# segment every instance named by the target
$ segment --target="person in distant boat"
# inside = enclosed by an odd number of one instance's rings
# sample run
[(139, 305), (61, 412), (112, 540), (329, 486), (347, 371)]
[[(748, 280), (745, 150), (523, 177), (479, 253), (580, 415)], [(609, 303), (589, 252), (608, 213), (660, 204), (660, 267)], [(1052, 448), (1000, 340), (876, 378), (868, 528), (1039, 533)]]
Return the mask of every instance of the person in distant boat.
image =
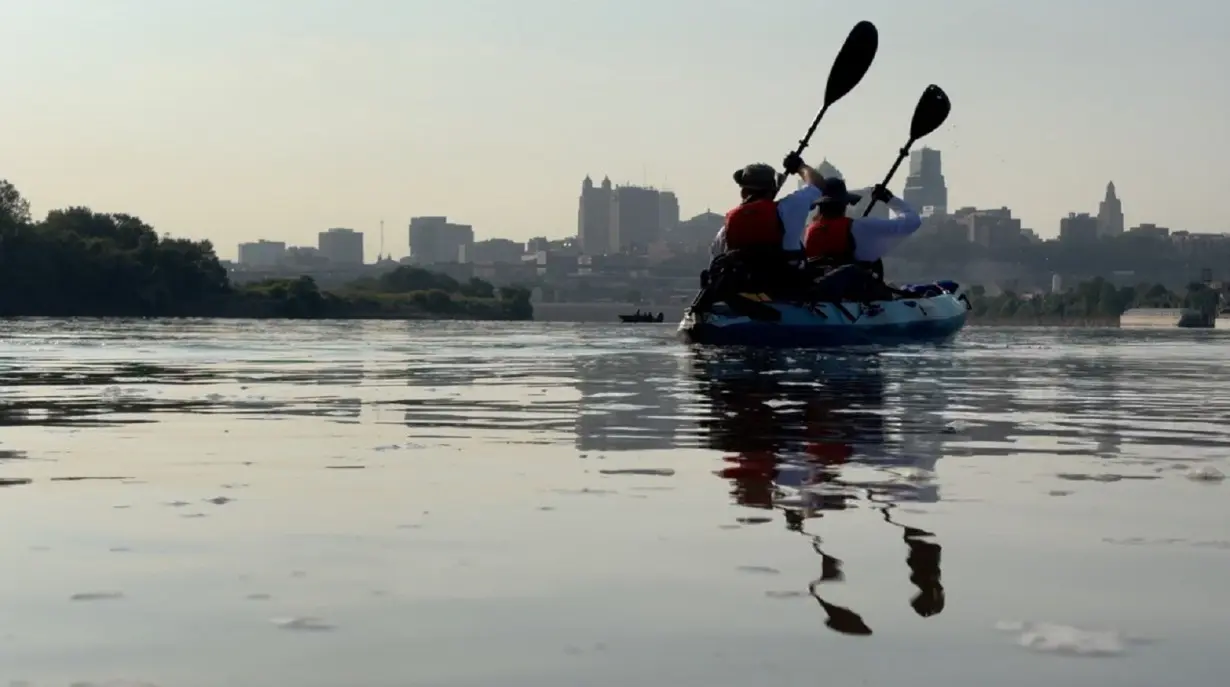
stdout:
[(741, 203), (726, 214), (726, 222), (713, 241), (712, 252), (715, 256), (734, 251), (783, 252), (788, 255), (801, 253), (803, 232), (810, 207), (820, 196), (820, 191), (815, 182), (821, 178), (814, 170), (806, 165), (798, 154), (790, 153), (782, 163), (788, 175), (801, 175), (809, 183), (779, 200), (775, 200), (779, 183), (776, 169), (764, 163), (751, 164), (735, 172), (733, 178), (740, 189)]
[(849, 207), (859, 202), (862, 197), (848, 192), (845, 181), (834, 176), (819, 183), (819, 196), (814, 204), (814, 212), (807, 222), (803, 240), (805, 253), (809, 263), (824, 265), (833, 268), (853, 264), (869, 265), (878, 261), (898, 244), (921, 227), (921, 219), (914, 209), (879, 184), (872, 191), (874, 199), (887, 205), (897, 216), (891, 219), (884, 219), (864, 217), (852, 218), (847, 215)]

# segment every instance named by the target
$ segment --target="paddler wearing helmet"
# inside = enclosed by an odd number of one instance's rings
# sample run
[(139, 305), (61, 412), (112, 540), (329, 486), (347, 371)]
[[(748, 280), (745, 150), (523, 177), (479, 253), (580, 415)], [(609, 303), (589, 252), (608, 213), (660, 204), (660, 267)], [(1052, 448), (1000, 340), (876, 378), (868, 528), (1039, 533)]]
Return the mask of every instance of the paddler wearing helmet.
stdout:
[(809, 183), (779, 200), (775, 200), (779, 185), (778, 174), (772, 166), (764, 163), (750, 164), (734, 172), (733, 179), (740, 189), (741, 203), (726, 214), (724, 225), (715, 238), (712, 252), (716, 255), (732, 251), (768, 252), (772, 251), (797, 252), (802, 250), (802, 234), (811, 205), (820, 195), (816, 181), (821, 177), (795, 153), (790, 153), (782, 163), (788, 175), (801, 175)]

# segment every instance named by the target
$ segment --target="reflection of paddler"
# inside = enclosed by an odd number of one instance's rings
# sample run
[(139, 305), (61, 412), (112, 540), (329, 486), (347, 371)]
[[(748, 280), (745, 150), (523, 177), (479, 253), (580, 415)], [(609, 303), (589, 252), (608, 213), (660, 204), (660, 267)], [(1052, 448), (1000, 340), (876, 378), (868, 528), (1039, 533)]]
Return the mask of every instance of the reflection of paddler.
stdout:
[(939, 614), (945, 608), (945, 594), (940, 579), (940, 561), (942, 549), (940, 545), (923, 538), (933, 536), (927, 532), (906, 526), (904, 539), (909, 551), (907, 555), (907, 565), (910, 570), (910, 581), (920, 590), (910, 604), (919, 616), (928, 617)]
[(818, 592), (818, 586), (821, 581), (817, 580), (812, 582), (809, 586), (809, 592), (822, 608), (826, 615), (825, 625), (831, 629), (843, 634), (859, 636), (867, 636), (874, 633), (859, 614), (848, 608), (832, 604), (821, 597)]
[(878, 440), (883, 431), (881, 415), (873, 414), (869, 417), (849, 412), (851, 405), (860, 401), (882, 402), (882, 385), (877, 377), (868, 384), (865, 379), (863, 384), (850, 384), (848, 389), (842, 389), (847, 393), (829, 394), (814, 394), (807, 398), (804, 410), (803, 426), (805, 435), (804, 452), (826, 465), (841, 465), (849, 461), (856, 452), (850, 442), (857, 441)]
[(717, 474), (733, 483), (731, 495), (735, 502), (742, 506), (769, 509), (773, 508), (778, 459), (772, 451), (748, 451), (735, 456), (727, 456), (722, 459), (729, 464), (718, 470)]
[(928, 539), (934, 537), (932, 533), (916, 528), (898, 523), (891, 518), (892, 504), (887, 504), (880, 509), (885, 521), (903, 529), (903, 538), (908, 550), (906, 562), (910, 572), (910, 582), (918, 588), (919, 592), (911, 601), (911, 606), (919, 616), (928, 617), (941, 613), (945, 606), (945, 592), (941, 583), (941, 560), (942, 546)]
[[(731, 496), (737, 504), (744, 506), (771, 509), (782, 492), (780, 487), (789, 487), (799, 490), (803, 505), (800, 517), (812, 517), (816, 511), (846, 509), (849, 496), (839, 493), (825, 493), (805, 489), (833, 481), (836, 477), (830, 459), (809, 457), (803, 460), (787, 461), (768, 450), (743, 452), (737, 455), (722, 457), (726, 464), (714, 473), (732, 482)], [(834, 450), (841, 454), (842, 447), (835, 446)], [(794, 514), (794, 510), (786, 509), (788, 515)]]

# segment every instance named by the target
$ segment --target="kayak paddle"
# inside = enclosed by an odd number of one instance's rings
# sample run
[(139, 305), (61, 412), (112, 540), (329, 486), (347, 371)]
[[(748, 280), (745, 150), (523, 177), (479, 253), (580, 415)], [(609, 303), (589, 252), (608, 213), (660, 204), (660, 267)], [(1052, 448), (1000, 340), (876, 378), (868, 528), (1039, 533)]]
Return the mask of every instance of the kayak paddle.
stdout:
[[(801, 155), (809, 144), (810, 140), (828, 109), (835, 103), (850, 92), (864, 77), (875, 58), (878, 48), (878, 31), (874, 24), (869, 21), (861, 21), (853, 27), (836, 57), (830, 71), (825, 90), (824, 102), (795, 151), (796, 155)], [(778, 178), (777, 187), (779, 191), (788, 175), (782, 173)]]
[[(882, 183), (882, 187), (887, 187), (901, 164), (910, 154), (910, 149), (915, 142), (936, 130), (946, 121), (951, 109), (951, 104), (947, 95), (939, 86), (932, 84), (926, 88), (917, 104), (911, 121), (909, 138), (905, 146), (900, 149), (898, 156)], [(868, 216), (876, 202), (874, 195), (863, 212), (864, 217)]]

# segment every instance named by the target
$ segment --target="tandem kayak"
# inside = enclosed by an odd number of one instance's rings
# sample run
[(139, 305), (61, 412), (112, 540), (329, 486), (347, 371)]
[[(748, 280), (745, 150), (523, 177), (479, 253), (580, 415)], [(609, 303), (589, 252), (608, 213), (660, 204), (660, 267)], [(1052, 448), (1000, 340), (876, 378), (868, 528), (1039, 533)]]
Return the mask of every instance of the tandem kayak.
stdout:
[(945, 341), (954, 337), (966, 324), (970, 305), (956, 283), (948, 281), (935, 284), (909, 286), (902, 290), (912, 295), (886, 301), (826, 303), (798, 303), (774, 302), (762, 294), (739, 294), (742, 298), (776, 310), (780, 316), (772, 320), (750, 317), (735, 311), (729, 304), (719, 301), (704, 313), (686, 312), (678, 328), (678, 336), (683, 342), (704, 345), (816, 348), (857, 345), (886, 345)]

